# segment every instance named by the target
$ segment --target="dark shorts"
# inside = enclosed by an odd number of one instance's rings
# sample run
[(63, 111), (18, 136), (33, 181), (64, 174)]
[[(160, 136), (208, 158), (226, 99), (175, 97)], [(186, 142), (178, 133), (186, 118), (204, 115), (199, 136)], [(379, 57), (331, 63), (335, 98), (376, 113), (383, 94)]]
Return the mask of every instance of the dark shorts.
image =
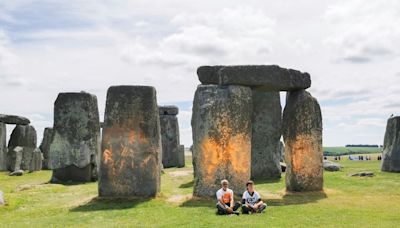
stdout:
[[(220, 215), (224, 215), (228, 214), (228, 212), (226, 208), (222, 205), (220, 204), (222, 203), (217, 203), (217, 206), (216, 204), (218, 211), (216, 212)], [(242, 205), (238, 202), (235, 202), (235, 204), (233, 208), (233, 211), (235, 211)], [(228, 204), (224, 204), (228, 207), (230, 207), (230, 203), (226, 203)]]

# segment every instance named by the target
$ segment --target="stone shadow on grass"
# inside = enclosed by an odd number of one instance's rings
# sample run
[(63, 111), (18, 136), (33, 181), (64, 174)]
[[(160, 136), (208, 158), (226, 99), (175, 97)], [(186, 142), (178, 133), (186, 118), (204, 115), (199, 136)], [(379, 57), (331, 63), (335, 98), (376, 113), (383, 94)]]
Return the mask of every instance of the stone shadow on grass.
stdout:
[(147, 202), (151, 200), (151, 198), (127, 198), (129, 199), (123, 198), (102, 198), (96, 197), (84, 204), (71, 209), (69, 210), (72, 212), (87, 212), (91, 211), (112, 210), (120, 210), (133, 208), (140, 204)]
[(179, 188), (192, 188), (194, 185), (194, 180), (191, 181), (180, 185)]
[(179, 206), (182, 207), (202, 207), (215, 208), (216, 202), (214, 199), (208, 198), (205, 199), (193, 197), (192, 198), (184, 202)]
[(296, 205), (312, 203), (316, 202), (323, 199), (327, 198), (327, 197), (326, 193), (322, 191), (317, 191), (319, 192), (298, 193), (288, 192), (281, 198), (283, 199), (267, 199), (267, 204), (270, 206), (281, 206)]

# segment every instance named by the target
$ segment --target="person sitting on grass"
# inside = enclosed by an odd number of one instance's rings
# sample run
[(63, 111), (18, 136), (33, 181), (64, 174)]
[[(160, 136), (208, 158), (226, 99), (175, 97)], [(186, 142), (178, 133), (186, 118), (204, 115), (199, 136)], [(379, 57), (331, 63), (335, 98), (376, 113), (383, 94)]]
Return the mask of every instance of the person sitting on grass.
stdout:
[(254, 182), (250, 180), (246, 184), (246, 186), (247, 190), (243, 193), (242, 202), (242, 213), (244, 214), (255, 213), (259, 213), (263, 212), (266, 208), (267, 204), (262, 201), (260, 196), (259, 193), (254, 190)]
[(217, 206), (218, 211), (216, 212), (220, 215), (230, 215), (232, 214), (239, 215), (239, 212), (235, 211), (241, 206), (238, 202), (234, 203), (234, 194), (232, 190), (228, 188), (229, 182), (225, 179), (221, 181), (221, 186), (223, 187), (216, 192), (216, 196), (218, 201), (216, 206)]

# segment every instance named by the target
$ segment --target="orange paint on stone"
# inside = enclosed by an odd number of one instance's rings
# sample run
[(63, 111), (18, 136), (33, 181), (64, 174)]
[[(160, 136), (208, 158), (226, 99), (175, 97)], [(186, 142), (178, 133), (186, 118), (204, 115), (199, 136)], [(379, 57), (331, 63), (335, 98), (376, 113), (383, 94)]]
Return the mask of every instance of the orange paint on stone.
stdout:
[(109, 164), (107, 163), (112, 163), (113, 159), (112, 161), (112, 150), (110, 149), (106, 149), (105, 151), (104, 149), (103, 156), (104, 163)]
[(299, 175), (310, 175), (312, 176), (317, 174), (320, 167), (319, 162), (320, 164), (320, 159), (316, 153), (321, 148), (314, 148), (318, 145), (313, 145), (314, 139), (309, 135), (301, 135), (296, 137), (296, 140), (288, 145), (288, 149), (292, 148), (293, 153), (285, 153), (289, 156), (289, 160), (291, 163), (293, 172)]

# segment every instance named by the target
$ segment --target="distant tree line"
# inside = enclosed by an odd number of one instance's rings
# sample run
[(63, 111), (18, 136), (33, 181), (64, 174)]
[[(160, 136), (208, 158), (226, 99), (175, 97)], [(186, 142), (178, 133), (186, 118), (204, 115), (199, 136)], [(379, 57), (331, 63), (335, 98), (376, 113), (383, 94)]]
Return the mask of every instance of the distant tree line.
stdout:
[(384, 147), (381, 145), (376, 145), (362, 144), (347, 144), (349, 145), (345, 145), (345, 147)]

